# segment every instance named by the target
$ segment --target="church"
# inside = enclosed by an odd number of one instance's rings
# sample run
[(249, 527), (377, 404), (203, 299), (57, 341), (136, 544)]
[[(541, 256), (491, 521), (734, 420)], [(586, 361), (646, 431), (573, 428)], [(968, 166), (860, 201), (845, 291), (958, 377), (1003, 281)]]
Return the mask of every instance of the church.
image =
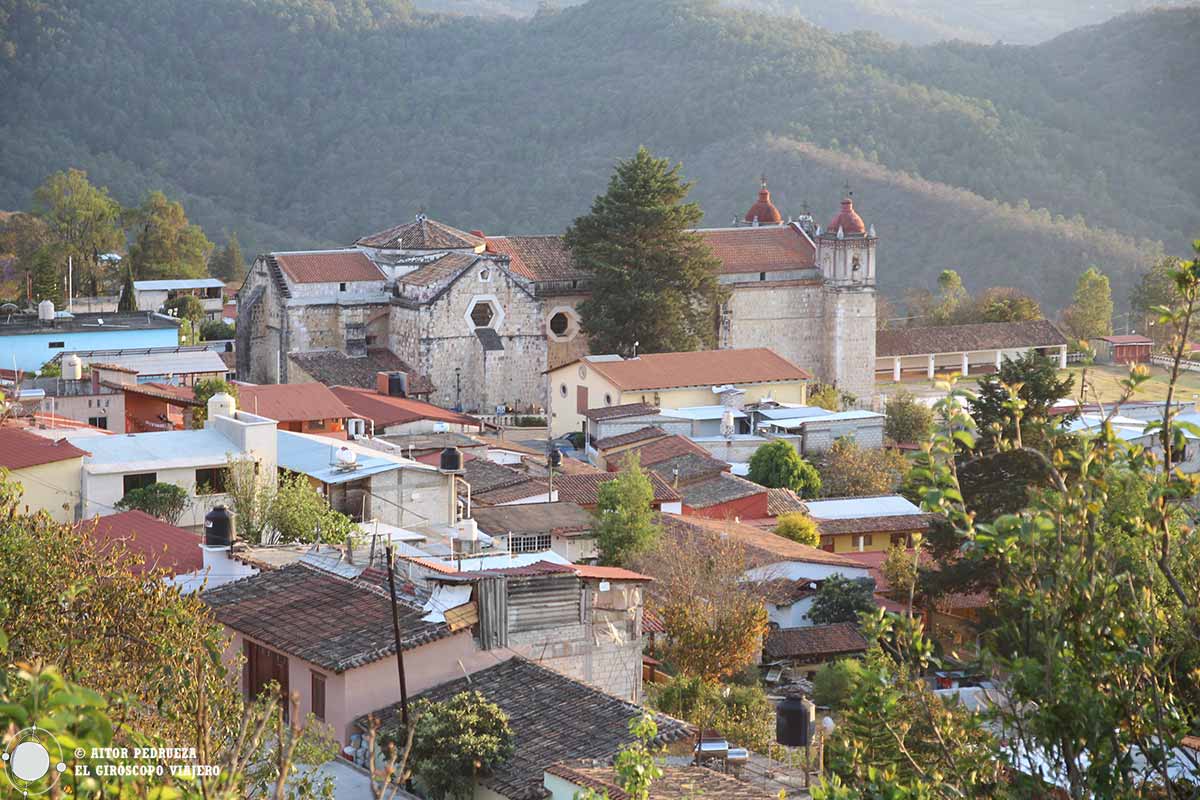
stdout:
[[(590, 292), (590, 275), (576, 266), (560, 235), (489, 236), (478, 230), (463, 231), (418, 214), (413, 220), (360, 238), (350, 247), (326, 250), (273, 252), (257, 257), (239, 294), (238, 376), (255, 383), (306, 382), (374, 386), (376, 372), (404, 372), (411, 392), (443, 406), (489, 415), (498, 407), (531, 412), (547, 407), (545, 372), (589, 353), (576, 307)], [(757, 198), (741, 220), (729, 227), (697, 229), (721, 263), (719, 280), (731, 290), (720, 312), (720, 348), (768, 347), (818, 378), (868, 403), (872, 397), (875, 362), (876, 236), (856, 211), (849, 192), (827, 226), (821, 227), (808, 213), (787, 221), (772, 202), (764, 177)]]

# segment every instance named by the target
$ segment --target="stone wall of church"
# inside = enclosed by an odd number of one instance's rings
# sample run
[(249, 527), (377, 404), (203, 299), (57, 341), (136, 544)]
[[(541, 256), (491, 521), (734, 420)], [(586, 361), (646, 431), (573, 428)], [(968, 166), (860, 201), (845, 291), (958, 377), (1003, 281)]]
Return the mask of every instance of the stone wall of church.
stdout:
[[(580, 358), (589, 353), (588, 338), (580, 329), (580, 320), (578, 310), (579, 303), (586, 299), (586, 295), (570, 295), (566, 296), (551, 296), (542, 299), (543, 315), (543, 330), (547, 338), (547, 365), (544, 369), (552, 369)], [(550, 327), (551, 321), (557, 313), (564, 313), (570, 321), (565, 335), (560, 336), (555, 334)]]
[[(499, 405), (507, 404), (520, 409), (544, 406), (547, 347), (541, 303), (501, 269), (492, 268), (484, 281), (479, 270), (465, 271), (434, 303), (415, 309), (393, 304), (387, 341), (395, 353), (428, 375), (436, 389), (430, 401), (446, 407), (459, 405), (466, 410), (489, 414)], [(490, 325), (500, 338), (504, 350), (485, 351), (471, 316), (472, 307), (484, 303), (492, 310)]]
[(767, 347), (818, 377), (823, 378), (826, 364), (824, 348), (826, 303), (821, 283), (814, 281), (750, 284), (733, 286), (728, 304), (730, 319), (728, 331), (722, 338), (721, 346), (725, 348), (744, 348)]
[(875, 343), (876, 325), (876, 298), (874, 289), (842, 289), (827, 287), (823, 292), (825, 304), (824, 332), (822, 338), (825, 350), (822, 377), (858, 397), (860, 406), (869, 406), (874, 392)]

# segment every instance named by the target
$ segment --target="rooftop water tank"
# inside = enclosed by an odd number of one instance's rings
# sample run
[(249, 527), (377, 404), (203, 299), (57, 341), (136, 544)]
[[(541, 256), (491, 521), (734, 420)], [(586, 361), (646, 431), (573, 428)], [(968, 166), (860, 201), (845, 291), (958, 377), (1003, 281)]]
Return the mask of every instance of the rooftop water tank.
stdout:
[(461, 451), (455, 447), (447, 447), (441, 451), (439, 468), (442, 473), (447, 474), (461, 474), (463, 471), (463, 457)]
[(207, 413), (210, 420), (217, 416), (235, 417), (236, 413), (236, 401), (230, 394), (223, 392), (218, 392), (209, 399), (207, 405)]
[(357, 456), (355, 452), (342, 445), (336, 452), (336, 461), (338, 469), (348, 470), (357, 468)]
[(62, 361), (61, 374), (63, 379), (77, 381), (82, 379), (82, 360), (77, 354), (71, 353), (63, 357)]
[(815, 706), (804, 697), (789, 696), (781, 700), (776, 707), (776, 740), (780, 745), (795, 747), (809, 745), (812, 735), (812, 729), (815, 719)]
[(53, 322), (55, 318), (55, 307), (53, 302), (49, 299), (41, 301), (38, 305), (38, 319), (42, 322)]
[(234, 536), (234, 522), (232, 514), (222, 505), (217, 505), (204, 517), (205, 539), (205, 546), (212, 547), (229, 547), (232, 543)]

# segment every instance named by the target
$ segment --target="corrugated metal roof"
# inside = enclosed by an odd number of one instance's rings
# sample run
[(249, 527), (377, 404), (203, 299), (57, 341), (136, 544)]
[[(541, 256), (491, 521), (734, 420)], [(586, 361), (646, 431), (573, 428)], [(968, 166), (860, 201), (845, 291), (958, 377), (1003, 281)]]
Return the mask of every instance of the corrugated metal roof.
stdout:
[(921, 509), (900, 495), (883, 495), (877, 496), (805, 501), (810, 515), (815, 519), (846, 519), (867, 517), (920, 514)]
[(197, 351), (106, 355), (94, 357), (83, 357), (89, 364), (94, 362), (136, 370), (138, 375), (157, 375), (207, 373), (224, 373), (229, 371), (219, 353), (209, 350)]
[[(408, 459), (392, 456), (347, 442), (321, 437), (282, 431), (277, 431), (277, 460), (280, 467), (304, 474), (328, 484), (339, 484), (402, 468), (436, 471), (431, 467)], [(337, 451), (344, 446), (356, 454), (356, 468), (347, 470), (338, 467), (336, 457)]]
[(157, 291), (183, 289), (212, 288), (221, 288), (225, 287), (225, 282), (212, 277), (197, 279), (171, 279), (134, 281), (135, 291)]

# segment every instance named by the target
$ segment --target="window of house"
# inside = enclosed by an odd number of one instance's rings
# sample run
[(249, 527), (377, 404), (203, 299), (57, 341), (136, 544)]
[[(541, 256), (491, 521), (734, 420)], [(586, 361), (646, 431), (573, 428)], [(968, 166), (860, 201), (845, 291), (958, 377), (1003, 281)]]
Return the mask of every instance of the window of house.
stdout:
[(197, 495), (224, 494), (227, 490), (227, 468), (223, 467), (196, 469), (195, 474), (196, 491)]
[(326, 680), (324, 675), (315, 671), (311, 671), (311, 712), (318, 720), (325, 721), (325, 684)]
[(908, 546), (908, 535), (903, 533), (891, 534), (890, 543), (893, 545)]
[(88, 424), (94, 427), (107, 430), (107, 417), (88, 417)]
[(568, 386), (564, 383), (560, 385), (560, 395), (565, 399), (568, 395)]
[(312, 420), (307, 423), (308, 429), (313, 430), (326, 430), (326, 424), (325, 420)]
[(862, 547), (867, 547), (872, 546), (873, 542), (873, 536), (870, 534), (866, 534), (864, 535), (860, 535), (856, 537), (858, 541), (858, 545)]
[(761, 281), (765, 281), (766, 279), (766, 272), (760, 272), (759, 280)]
[(567, 332), (569, 328), (570, 322), (568, 315), (564, 312), (558, 312), (552, 316), (549, 323), (550, 329), (555, 336), (564, 336)]
[(609, 392), (604, 395), (604, 403), (607, 407), (612, 405), (612, 396)]
[(482, 282), (490, 282), (492, 276), (491, 274), (491, 270), (487, 268), (484, 268), (479, 271), (479, 280)]
[(157, 482), (157, 476), (156, 472), (148, 472), (144, 473), (132, 473), (123, 476), (123, 490), (126, 495), (133, 490), (147, 487)]
[(50, 341), (48, 345), (49, 349), (61, 349), (65, 347), (65, 341)]
[(517, 536), (509, 536), (509, 548), (512, 553), (527, 553), (542, 552), (551, 549), (551, 534), (535, 534), (537, 535)]
[(490, 303), (484, 302), (479, 302), (472, 308), (470, 316), (473, 323), (476, 327), (489, 327), (495, 316), (494, 311)]

